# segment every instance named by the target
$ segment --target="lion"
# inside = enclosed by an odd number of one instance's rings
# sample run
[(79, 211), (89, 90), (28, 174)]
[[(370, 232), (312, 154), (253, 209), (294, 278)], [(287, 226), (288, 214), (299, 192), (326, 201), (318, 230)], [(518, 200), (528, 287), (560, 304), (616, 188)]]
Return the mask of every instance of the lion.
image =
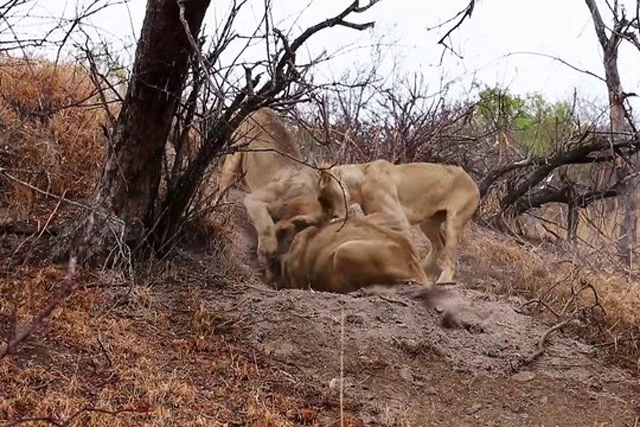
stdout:
[(433, 286), (421, 266), (419, 257), (404, 232), (393, 230), (366, 218), (341, 219), (330, 223), (315, 224), (308, 221), (303, 217), (299, 216), (292, 219), (279, 221), (276, 225), (276, 233), (279, 244), (278, 254), (269, 260), (269, 269), (272, 275), (273, 283), (279, 288), (305, 288), (310, 287), (316, 290), (344, 294), (374, 285), (391, 286), (408, 281), (417, 282), (430, 292)]
[(249, 114), (240, 124), (231, 137), (232, 145), (243, 151), (228, 155), (225, 159), (221, 172), (218, 186), (222, 189), (229, 187), (239, 175), (249, 192), (254, 191), (270, 183), (281, 179), (282, 172), (300, 165), (302, 161), (302, 156), (292, 136), (279, 116), (275, 111), (267, 107), (263, 107)]
[[(232, 141), (244, 150), (228, 156), (223, 164), (218, 187), (226, 190), (240, 174), (247, 193), (243, 201), (249, 217), (256, 230), (258, 238), (257, 256), (263, 262), (276, 252), (278, 246), (274, 225), (278, 221), (288, 219), (287, 215), (300, 216), (310, 223), (321, 224), (324, 218), (324, 212), (318, 200), (317, 187), (319, 176), (318, 171), (303, 164), (301, 154), (292, 136), (278, 115), (272, 110), (266, 107), (257, 110), (247, 116), (241, 123), (232, 136)], [(291, 209), (290, 205), (295, 200), (296, 206), (304, 206), (304, 215)]]
[(463, 168), (456, 166), (422, 162), (396, 165), (385, 160), (377, 160), (367, 163), (338, 165), (322, 169), (318, 187), (319, 200), (328, 219), (346, 218), (346, 209), (352, 202), (360, 205), (365, 216), (390, 229), (407, 232), (411, 226), (418, 224), (433, 246), (422, 266), (427, 273), (439, 276), (435, 283), (452, 283), (456, 270), (456, 251), (459, 237), (479, 206), (480, 193), (477, 185)]

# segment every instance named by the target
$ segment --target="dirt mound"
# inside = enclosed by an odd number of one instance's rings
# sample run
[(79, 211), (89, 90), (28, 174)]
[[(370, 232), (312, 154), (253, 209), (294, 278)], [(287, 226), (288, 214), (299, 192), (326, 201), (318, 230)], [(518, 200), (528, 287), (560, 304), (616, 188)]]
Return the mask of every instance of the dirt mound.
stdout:
[[(632, 389), (635, 380), (625, 370), (605, 365), (596, 356), (596, 349), (560, 331), (552, 334), (546, 343), (545, 353), (538, 361), (529, 364), (524, 361), (535, 352), (538, 342), (550, 326), (519, 309), (524, 300), (517, 297), (501, 298), (493, 294), (472, 289), (464, 283), (457, 284), (452, 291), (462, 328), (446, 329), (441, 326), (441, 314), (399, 294), (392, 297), (345, 295), (299, 290), (272, 291), (257, 281), (248, 288), (243, 288), (241, 301), (228, 301), (229, 307), (239, 307), (238, 316), (250, 320), (245, 339), (259, 352), (282, 366), (291, 377), (292, 384), (299, 382), (315, 384), (326, 400), (334, 402), (339, 398), (341, 362), (343, 366), (343, 389), (346, 411), (366, 425), (493, 425), (498, 426), (527, 425), (633, 425), (639, 401)], [(418, 232), (413, 234), (422, 252), (428, 251), (428, 244)], [(472, 265), (461, 268), (460, 277), (472, 282)], [(326, 421), (336, 414), (329, 410)]]
[[(506, 301), (471, 290), (457, 289), (462, 305), (460, 316), (467, 326), (459, 329), (443, 329), (439, 324), (439, 315), (416, 302), (396, 295), (393, 300), (376, 297), (358, 297), (297, 290), (259, 292), (260, 285), (246, 289), (243, 299), (251, 302), (237, 313), (252, 324), (247, 333), (248, 342), (270, 359), (285, 366), (293, 381), (317, 383), (331, 401), (338, 398), (341, 358), (344, 365), (344, 393), (347, 411), (367, 425), (591, 425), (626, 425), (634, 419), (634, 407), (639, 403), (631, 388), (633, 380), (624, 370), (605, 366), (593, 357), (595, 349), (562, 334), (552, 336), (544, 357), (524, 370), (518, 370), (525, 358), (535, 351), (535, 345), (547, 328), (534, 318), (516, 312), (518, 300)], [(344, 342), (340, 337), (344, 324)]]

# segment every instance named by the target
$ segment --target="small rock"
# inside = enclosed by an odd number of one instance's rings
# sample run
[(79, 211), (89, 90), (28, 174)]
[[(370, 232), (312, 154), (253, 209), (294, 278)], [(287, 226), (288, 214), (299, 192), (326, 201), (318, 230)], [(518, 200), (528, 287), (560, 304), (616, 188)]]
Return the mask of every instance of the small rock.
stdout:
[(487, 353), (488, 356), (493, 358), (497, 358), (499, 355), (497, 351), (498, 350), (493, 349), (489, 349)]
[(522, 371), (520, 372), (515, 374), (510, 378), (513, 380), (517, 382), (522, 382), (520, 383), (528, 382), (532, 380), (536, 377), (536, 373), (529, 371)]

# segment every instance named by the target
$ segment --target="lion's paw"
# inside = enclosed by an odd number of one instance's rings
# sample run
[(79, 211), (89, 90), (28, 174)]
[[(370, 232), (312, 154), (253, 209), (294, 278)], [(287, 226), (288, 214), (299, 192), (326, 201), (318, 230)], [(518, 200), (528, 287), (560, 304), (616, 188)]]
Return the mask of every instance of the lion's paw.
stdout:
[(257, 251), (259, 256), (264, 259), (268, 258), (276, 254), (278, 248), (278, 244), (277, 240), (275, 236), (265, 235), (259, 239)]

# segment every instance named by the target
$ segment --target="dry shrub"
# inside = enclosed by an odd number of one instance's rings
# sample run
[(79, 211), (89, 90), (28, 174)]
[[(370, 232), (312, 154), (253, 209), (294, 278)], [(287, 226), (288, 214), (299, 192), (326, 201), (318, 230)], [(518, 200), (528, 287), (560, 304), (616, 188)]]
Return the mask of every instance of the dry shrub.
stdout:
[[(100, 125), (107, 124), (104, 109), (95, 105), (98, 101), (95, 88), (85, 70), (80, 65), (65, 63), (55, 64), (43, 59), (27, 59), (1, 58), (0, 63), (0, 149), (4, 158), (2, 166), (11, 169), (10, 173), (17, 178), (43, 189), (58, 194), (66, 193), (69, 198), (82, 198), (88, 196), (96, 182), (104, 154), (104, 139)], [(0, 183), (5, 203), (15, 208), (28, 208), (40, 195), (22, 185), (3, 178)]]
[[(523, 294), (528, 298), (541, 300), (562, 318), (574, 317), (583, 323), (579, 333), (588, 340), (627, 360), (637, 361), (640, 356), (640, 349), (637, 343), (640, 331), (640, 289), (636, 279), (616, 268), (595, 267), (587, 262), (585, 256), (580, 256), (577, 251), (549, 250), (551, 245), (531, 246), (504, 235), (475, 225), (465, 237), (466, 242), (464, 251), (471, 260), (469, 267), (475, 276), (469, 284), (486, 287), (504, 294)], [(538, 303), (537, 307), (547, 314), (552, 313)], [(594, 307), (597, 301), (604, 310)], [(555, 315), (551, 315), (550, 320), (556, 320)]]
[(297, 402), (294, 398), (286, 396), (280, 396), (276, 399), (270, 396), (262, 396), (258, 390), (255, 395), (248, 403), (247, 418), (248, 424), (257, 427), (292, 427), (296, 425), (292, 421), (289, 416), (284, 415), (288, 412), (293, 412), (297, 406)]
[(14, 317), (18, 324), (26, 323), (32, 314), (36, 313), (44, 307), (47, 303), (52, 291), (63, 278), (64, 273), (61, 269), (54, 267), (49, 267), (37, 270), (23, 269), (18, 270), (15, 275), (5, 279), (0, 279), (0, 296), (4, 295), (4, 297), (0, 297), (0, 318), (7, 318)]

